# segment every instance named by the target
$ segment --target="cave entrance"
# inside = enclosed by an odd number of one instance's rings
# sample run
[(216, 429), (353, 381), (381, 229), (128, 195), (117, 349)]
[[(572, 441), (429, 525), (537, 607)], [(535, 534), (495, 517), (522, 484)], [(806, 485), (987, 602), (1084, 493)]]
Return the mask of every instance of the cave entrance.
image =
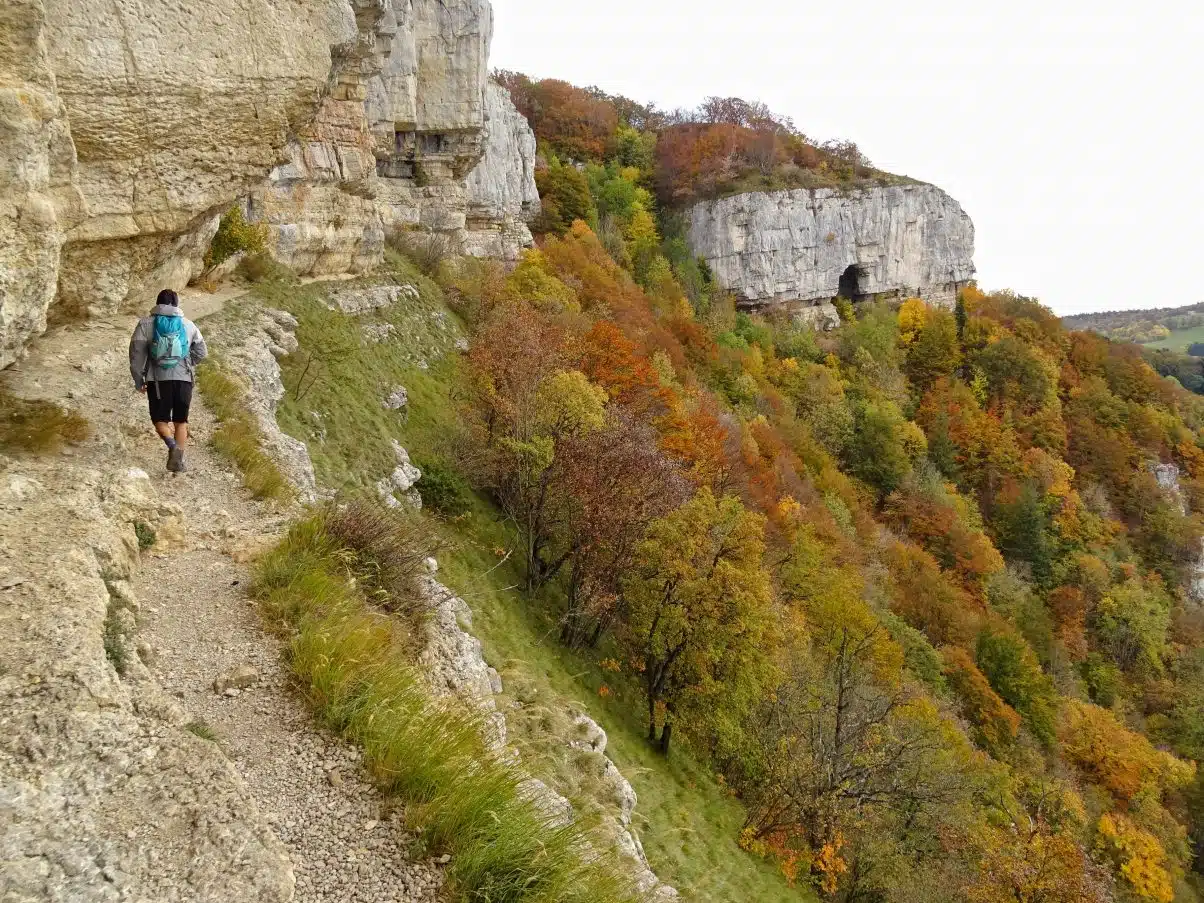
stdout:
[(839, 280), (838, 295), (851, 301), (862, 301), (866, 295), (865, 287), (867, 275), (863, 267), (859, 264), (852, 264), (846, 268)]

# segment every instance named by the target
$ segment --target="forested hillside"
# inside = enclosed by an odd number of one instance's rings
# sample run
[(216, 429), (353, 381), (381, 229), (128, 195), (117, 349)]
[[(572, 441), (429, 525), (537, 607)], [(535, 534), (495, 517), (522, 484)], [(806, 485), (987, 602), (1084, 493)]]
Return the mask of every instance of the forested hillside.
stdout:
[[(464, 482), (492, 497), (513, 528), (529, 603), (555, 608), (561, 642), (594, 658), (641, 717), (661, 756), (692, 758), (717, 774), (743, 808), (740, 846), (825, 896), (842, 900), (1103, 901), (1200, 899), (1193, 859), (1204, 839), (1204, 787), (1195, 763), (1204, 753), (1204, 611), (1191, 593), (1204, 537), (1204, 402), (1152, 370), (1135, 347), (1067, 328), (1037, 301), (969, 288), (950, 312), (911, 299), (896, 307), (843, 304), (841, 328), (820, 335), (788, 319), (740, 314), (674, 235), (664, 133), (647, 109), (565, 85), (518, 83), (543, 105), (532, 119), (546, 152), (543, 236), (512, 271), (488, 262), (426, 261), (471, 329), (471, 348), (458, 370), (460, 415), (442, 476), (447, 511)], [(559, 104), (595, 104), (584, 118)]]
[(1143, 344), (1169, 339), (1176, 332), (1184, 332), (1204, 326), (1204, 304), (1195, 304), (1179, 307), (1121, 311), (1081, 314), (1063, 318), (1067, 328), (1093, 331), (1118, 341), (1130, 341)]

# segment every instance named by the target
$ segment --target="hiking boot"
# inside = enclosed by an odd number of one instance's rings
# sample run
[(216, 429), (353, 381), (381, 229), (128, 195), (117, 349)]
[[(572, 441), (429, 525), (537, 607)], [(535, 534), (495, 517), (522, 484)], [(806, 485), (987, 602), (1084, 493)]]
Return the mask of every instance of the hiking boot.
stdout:
[(186, 468), (184, 461), (184, 450), (178, 446), (169, 450), (167, 465), (167, 470), (174, 473), (178, 473), (185, 472)]

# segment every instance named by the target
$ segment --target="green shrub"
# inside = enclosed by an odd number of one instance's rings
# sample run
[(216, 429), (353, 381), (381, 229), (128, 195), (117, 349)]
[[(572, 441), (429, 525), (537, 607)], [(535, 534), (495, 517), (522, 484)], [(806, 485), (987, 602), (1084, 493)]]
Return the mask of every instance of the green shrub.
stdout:
[(470, 486), (459, 473), (437, 461), (424, 458), (414, 461), (423, 474), (420, 489), (424, 506), (443, 516), (455, 518), (463, 514), (469, 509)]
[(285, 266), (274, 259), (266, 251), (247, 255), (238, 263), (235, 271), (237, 275), (252, 283), (258, 283), (268, 281), (283, 281), (292, 275), (291, 271)]
[(446, 261), (450, 260), (454, 255), (454, 248), (448, 236), (414, 229), (395, 228), (386, 236), (386, 244), (391, 248), (401, 253), (423, 274), (432, 278), (440, 274)]
[(134, 522), (134, 529), (140, 551), (145, 551), (155, 544), (157, 537), (154, 528), (150, 525), (140, 520)]
[(1091, 701), (1105, 708), (1111, 708), (1123, 697), (1125, 684), (1123, 673), (1119, 667), (1098, 653), (1092, 652), (1078, 668), (1086, 685)]
[(126, 649), (119, 618), (119, 607), (110, 601), (103, 626), (103, 645), (106, 657), (119, 676), (124, 676), (128, 663), (128, 654)]
[(204, 257), (204, 263), (207, 269), (215, 267), (239, 252), (245, 252), (249, 255), (259, 254), (265, 250), (268, 236), (268, 227), (266, 223), (248, 223), (240, 206), (236, 205), (228, 210), (221, 218), (218, 229)]

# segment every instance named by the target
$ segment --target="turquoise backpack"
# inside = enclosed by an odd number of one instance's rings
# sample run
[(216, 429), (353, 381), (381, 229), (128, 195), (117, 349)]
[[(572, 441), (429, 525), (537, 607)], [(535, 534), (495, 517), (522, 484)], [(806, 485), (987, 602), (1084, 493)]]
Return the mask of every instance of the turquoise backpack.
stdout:
[(158, 315), (154, 319), (153, 337), (150, 350), (151, 359), (155, 366), (162, 370), (171, 371), (188, 358), (190, 346), (186, 324), (183, 317)]

